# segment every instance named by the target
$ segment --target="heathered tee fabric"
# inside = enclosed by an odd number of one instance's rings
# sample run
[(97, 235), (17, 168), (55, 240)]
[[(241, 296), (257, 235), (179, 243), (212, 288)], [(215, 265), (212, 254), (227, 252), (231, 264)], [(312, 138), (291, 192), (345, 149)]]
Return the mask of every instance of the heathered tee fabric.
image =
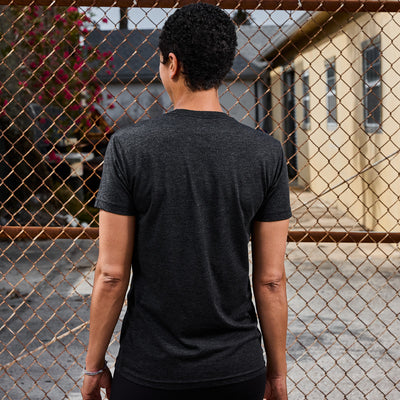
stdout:
[(291, 216), (286, 161), (280, 142), (265, 133), (250, 128), (221, 112), (177, 109), (162, 116), (123, 129), (113, 135), (107, 148), (100, 187), (95, 204), (98, 208), (117, 214), (135, 215), (135, 239), (133, 256), (131, 285), (128, 295), (128, 308), (124, 317), (120, 340), (120, 348), (116, 367), (125, 378), (143, 385), (164, 389), (195, 388), (233, 383), (251, 379), (266, 370), (261, 344), (262, 340), (252, 299), (249, 275), (248, 246), (253, 220), (272, 221), (287, 219)]

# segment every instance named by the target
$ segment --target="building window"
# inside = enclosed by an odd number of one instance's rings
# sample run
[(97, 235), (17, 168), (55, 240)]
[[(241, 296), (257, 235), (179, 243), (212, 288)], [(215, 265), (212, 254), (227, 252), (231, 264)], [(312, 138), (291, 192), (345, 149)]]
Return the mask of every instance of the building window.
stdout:
[(336, 81), (335, 62), (331, 60), (326, 66), (326, 72), (327, 94), (327, 111), (328, 113), (327, 118), (327, 122), (328, 128), (333, 129), (337, 127), (337, 102), (336, 85)]
[(303, 89), (302, 98), (303, 114), (303, 118), (302, 125), (303, 129), (309, 129), (310, 127), (310, 96), (309, 75), (309, 70), (305, 70), (301, 76), (302, 83)]
[(380, 131), (382, 121), (381, 118), (381, 105), (382, 101), (381, 92), (381, 52), (379, 39), (372, 42), (374, 43), (369, 42), (368, 44), (363, 46), (363, 96), (364, 122), (365, 130), (369, 133)]

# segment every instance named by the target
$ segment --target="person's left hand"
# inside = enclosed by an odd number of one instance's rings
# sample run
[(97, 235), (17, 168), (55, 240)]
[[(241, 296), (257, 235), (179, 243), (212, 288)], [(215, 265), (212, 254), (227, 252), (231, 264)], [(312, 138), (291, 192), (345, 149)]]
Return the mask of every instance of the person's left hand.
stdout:
[(85, 400), (101, 400), (100, 388), (106, 388), (106, 393), (107, 399), (110, 399), (111, 391), (111, 386), (112, 378), (110, 370), (105, 366), (105, 370), (100, 374), (92, 376), (86, 375), (84, 377), (83, 384), (81, 389), (82, 399)]

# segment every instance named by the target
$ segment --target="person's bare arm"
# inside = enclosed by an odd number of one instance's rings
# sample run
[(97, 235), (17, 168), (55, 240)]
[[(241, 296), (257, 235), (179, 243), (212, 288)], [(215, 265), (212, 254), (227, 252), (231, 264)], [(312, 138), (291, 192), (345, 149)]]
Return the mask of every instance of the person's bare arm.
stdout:
[(286, 375), (286, 341), (288, 310), (286, 291), (286, 279), (284, 265), (289, 220), (268, 222), (254, 221), (251, 243), (252, 247), (253, 268), (252, 281), (257, 311), (267, 358), (267, 383), (264, 398), (268, 400), (287, 400)]
[[(86, 360), (86, 371), (97, 371), (103, 368), (107, 348), (122, 308), (125, 296), (129, 283), (131, 263), (133, 253), (135, 217), (115, 214), (100, 210), (99, 221), (99, 254), (95, 274), (91, 301), (90, 314), (89, 342)], [(93, 376), (85, 375), (82, 390), (83, 399), (100, 399), (100, 387), (105, 387), (109, 397), (111, 382), (111, 375), (107, 368), (105, 373)]]

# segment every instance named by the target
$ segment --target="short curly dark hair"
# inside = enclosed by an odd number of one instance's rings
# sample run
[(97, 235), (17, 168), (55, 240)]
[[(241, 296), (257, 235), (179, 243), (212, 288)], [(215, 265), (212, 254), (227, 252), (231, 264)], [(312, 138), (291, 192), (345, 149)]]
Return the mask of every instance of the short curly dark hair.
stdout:
[(168, 18), (161, 32), (159, 40), (159, 47), (161, 54), (161, 59), (164, 64), (168, 62), (168, 54), (173, 52), (182, 66), (182, 71), (185, 77), (185, 84), (193, 91), (206, 90), (219, 87), (222, 81), (232, 66), (236, 51), (237, 42), (235, 25), (226, 12), (213, 5), (205, 3), (193, 3), (179, 9)]

